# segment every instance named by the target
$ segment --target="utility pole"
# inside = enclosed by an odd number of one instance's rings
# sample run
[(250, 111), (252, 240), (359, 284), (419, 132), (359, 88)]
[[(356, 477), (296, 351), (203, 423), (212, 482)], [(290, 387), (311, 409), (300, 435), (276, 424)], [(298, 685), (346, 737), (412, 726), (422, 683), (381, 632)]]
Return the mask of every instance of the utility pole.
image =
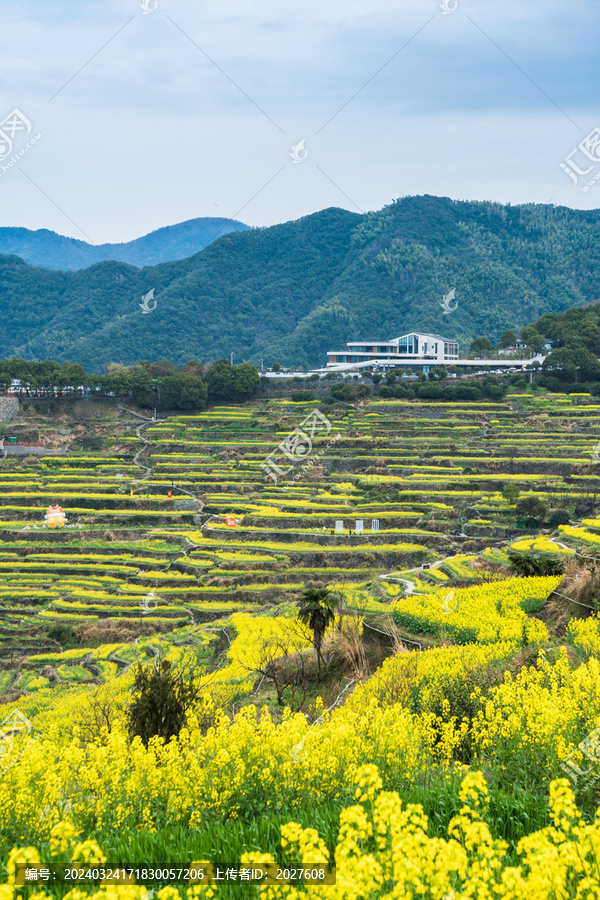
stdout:
[(153, 410), (154, 414), (153, 417), (155, 421), (157, 418), (157, 411), (155, 407)]
[(264, 360), (265, 359), (261, 358), (261, 373), (264, 373)]
[(230, 355), (230, 360), (232, 367), (234, 364), (234, 360), (235, 354), (233, 350)]

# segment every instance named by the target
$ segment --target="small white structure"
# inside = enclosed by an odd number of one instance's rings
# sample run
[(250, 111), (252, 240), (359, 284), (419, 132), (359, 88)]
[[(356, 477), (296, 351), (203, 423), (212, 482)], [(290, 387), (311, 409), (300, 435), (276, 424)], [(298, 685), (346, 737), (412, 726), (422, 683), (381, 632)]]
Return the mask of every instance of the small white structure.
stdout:
[(343, 520), (336, 520), (335, 525), (335, 532), (338, 534), (344, 533), (343, 532), (344, 523)]
[(378, 519), (373, 519), (371, 525), (371, 531), (374, 532), (378, 532), (380, 527), (380, 523)]
[(356, 520), (356, 525), (355, 530), (357, 534), (362, 534), (364, 529), (364, 520)]

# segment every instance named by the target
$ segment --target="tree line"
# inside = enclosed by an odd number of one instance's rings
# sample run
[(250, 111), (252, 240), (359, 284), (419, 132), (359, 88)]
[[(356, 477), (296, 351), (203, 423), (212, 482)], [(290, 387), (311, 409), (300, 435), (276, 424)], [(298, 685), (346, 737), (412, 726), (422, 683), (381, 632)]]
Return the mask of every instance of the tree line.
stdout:
[(20, 384), (14, 388), (22, 396), (69, 397), (113, 397), (128, 399), (141, 406), (159, 410), (178, 409), (203, 409), (210, 403), (222, 403), (239, 402), (252, 398), (262, 386), (256, 366), (248, 363), (233, 365), (226, 359), (218, 360), (205, 370), (201, 363), (193, 360), (179, 368), (167, 360), (155, 362), (143, 361), (131, 366), (110, 363), (104, 375), (88, 373), (79, 363), (25, 360), (21, 358), (0, 360), (0, 391), (7, 392), (16, 380)]

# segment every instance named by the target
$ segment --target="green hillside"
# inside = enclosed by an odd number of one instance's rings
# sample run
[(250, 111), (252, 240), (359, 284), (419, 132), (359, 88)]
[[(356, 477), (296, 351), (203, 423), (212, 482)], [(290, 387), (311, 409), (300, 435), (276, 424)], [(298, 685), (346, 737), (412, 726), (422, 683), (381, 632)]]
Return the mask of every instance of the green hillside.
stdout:
[[(506, 328), (518, 329), (544, 315), (595, 301), (600, 297), (600, 237), (598, 212), (536, 205), (514, 206), (424, 196), (403, 198), (377, 212), (361, 215), (333, 208), (285, 224), (225, 235), (192, 257), (139, 270), (119, 262), (104, 262), (78, 272), (51, 272), (27, 266), (14, 257), (0, 257), (0, 336), (4, 354), (79, 362), (89, 370), (100, 371), (103, 364), (166, 357), (179, 365), (194, 357), (205, 362), (236, 353), (235, 360), (312, 366), (325, 364), (327, 351), (352, 340), (388, 339), (410, 329), (432, 330), (466, 342), (483, 333), (496, 341)], [(443, 313), (441, 296), (455, 288), (458, 307), (451, 315)], [(153, 288), (157, 307), (150, 315), (139, 309), (142, 296)]]

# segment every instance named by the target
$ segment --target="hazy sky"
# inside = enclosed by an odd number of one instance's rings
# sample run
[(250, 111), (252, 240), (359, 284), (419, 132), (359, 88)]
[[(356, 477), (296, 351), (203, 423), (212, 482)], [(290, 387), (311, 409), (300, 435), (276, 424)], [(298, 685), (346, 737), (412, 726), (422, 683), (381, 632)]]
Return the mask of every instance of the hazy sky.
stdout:
[[(297, 218), (332, 205), (367, 212), (411, 193), (516, 203), (541, 201), (587, 209), (598, 205), (600, 182), (581, 190), (600, 170), (600, 145), (591, 133), (600, 123), (598, 90), (600, 2), (591, 0), (446, 0), (447, 13), (439, 0), (97, 0), (3, 0), (1, 17), (3, 48), (0, 65), (0, 127), (13, 146), (0, 142), (0, 210), (0, 225), (46, 228), (95, 242), (129, 240), (157, 228), (199, 216), (232, 216), (252, 225), (268, 225)], [(571, 160), (572, 179), (559, 165), (584, 141)], [(26, 119), (10, 117), (16, 108)]]

